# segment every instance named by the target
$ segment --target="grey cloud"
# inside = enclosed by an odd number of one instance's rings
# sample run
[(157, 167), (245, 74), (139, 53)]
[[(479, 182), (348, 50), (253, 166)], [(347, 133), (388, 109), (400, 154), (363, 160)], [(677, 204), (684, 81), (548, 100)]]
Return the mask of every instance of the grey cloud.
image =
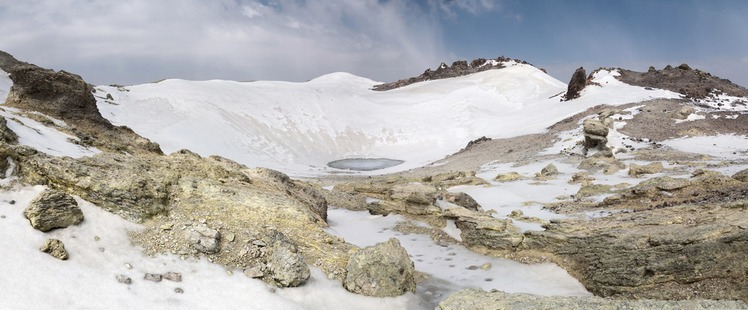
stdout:
[[(72, 71), (85, 70), (79, 73), (96, 83), (127, 83), (144, 82), (166, 77), (177, 77), (195, 79), (221, 78), (242, 80), (261, 79), (305, 80), (334, 71), (345, 71), (379, 80), (390, 80), (414, 74), (442, 60), (443, 50), (438, 22), (431, 16), (404, 0), (382, 2), (375, 0), (352, 1), (340, 0), (316, 1), (269, 1), (136, 0), (126, 1), (37, 0), (31, 1), (0, 1), (0, 27), (8, 34), (0, 38), (0, 48), (14, 54), (19, 58), (45, 66)], [(112, 80), (107, 76), (116, 76), (119, 80)]]

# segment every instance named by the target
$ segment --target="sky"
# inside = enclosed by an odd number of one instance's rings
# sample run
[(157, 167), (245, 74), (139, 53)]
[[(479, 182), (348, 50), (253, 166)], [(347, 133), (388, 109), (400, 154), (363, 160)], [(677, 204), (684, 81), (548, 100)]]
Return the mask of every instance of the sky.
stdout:
[(745, 86), (748, 80), (748, 1), (736, 0), (358, 0), (0, 0), (0, 48), (22, 60), (45, 67), (77, 73), (92, 84), (140, 84), (167, 78), (204, 79), (305, 81), (329, 73), (342, 71), (384, 82), (415, 76), (444, 62), (504, 56), (526, 60), (562, 81), (567, 83), (574, 69), (583, 66), (589, 71), (602, 67), (620, 67), (644, 72), (650, 65), (657, 68), (684, 63)]

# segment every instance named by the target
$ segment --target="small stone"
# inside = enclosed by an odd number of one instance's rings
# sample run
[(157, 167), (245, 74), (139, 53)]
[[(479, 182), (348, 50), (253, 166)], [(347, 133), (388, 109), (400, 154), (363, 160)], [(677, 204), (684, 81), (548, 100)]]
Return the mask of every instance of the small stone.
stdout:
[(145, 280), (156, 282), (161, 282), (162, 280), (162, 275), (160, 274), (146, 273), (144, 277)]
[(128, 285), (132, 284), (132, 279), (125, 275), (121, 274), (116, 276), (116, 280), (120, 283)]
[(62, 260), (68, 260), (68, 253), (67, 253), (63, 243), (57, 239), (48, 239), (42, 246), (40, 249), (42, 252), (47, 253), (56, 258)]
[(264, 247), (268, 245), (263, 241), (261, 240), (255, 240), (251, 242), (252, 244), (260, 247)]
[(475, 270), (479, 269), (479, 267), (474, 265), (472, 265), (466, 268), (469, 270)]
[(490, 263), (486, 263), (482, 265), (479, 267), (483, 270), (490, 270), (492, 268), (492, 264)]
[(101, 252), (104, 252), (105, 250), (105, 248), (101, 247), (100, 247), (97, 249)]
[(184, 292), (185, 291), (181, 288), (178, 287), (174, 289), (174, 292), (178, 294), (183, 294)]
[(231, 270), (226, 270), (227, 277), (228, 276), (233, 276), (233, 271)]
[(181, 282), (182, 280), (182, 274), (177, 272), (166, 272), (162, 277), (163, 279), (168, 280), (174, 282)]
[(124, 264), (125, 268), (130, 269), (134, 268), (133, 267), (131, 264), (127, 263)]
[(165, 231), (166, 230), (171, 230), (173, 228), (174, 224), (172, 223), (166, 223), (168, 224), (164, 224), (160, 226), (160, 229)]
[(98, 241), (97, 242), (101, 240), (99, 236), (94, 236), (94, 241)]
[(226, 240), (229, 242), (233, 242), (235, 241), (235, 237), (236, 237), (234, 233), (228, 233), (226, 236)]
[(260, 278), (264, 276), (264, 274), (259, 266), (253, 266), (255, 267), (248, 268), (243, 271), (246, 276), (250, 278)]
[(4, 215), (0, 215), (0, 218), (4, 219), (7, 217)]

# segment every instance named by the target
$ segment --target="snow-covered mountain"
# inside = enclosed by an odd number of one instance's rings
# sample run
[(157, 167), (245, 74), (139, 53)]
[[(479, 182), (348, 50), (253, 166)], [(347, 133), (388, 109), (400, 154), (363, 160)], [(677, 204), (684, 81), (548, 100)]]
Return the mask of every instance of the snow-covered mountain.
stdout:
[(568, 102), (560, 102), (560, 94), (565, 91), (566, 85), (531, 65), (508, 62), (507, 67), (455, 78), (427, 81), (384, 92), (371, 91), (375, 81), (345, 73), (333, 73), (302, 83), (262, 81), (256, 82), (166, 80), (156, 83), (123, 87), (111, 86), (97, 86), (98, 106), (103, 116), (118, 125), (126, 125), (142, 135), (159, 143), (166, 153), (186, 148), (204, 155), (220, 155), (250, 166), (264, 166), (296, 175), (311, 175), (335, 171), (326, 166), (328, 162), (348, 158), (387, 158), (406, 161), (400, 165), (375, 172), (380, 173), (400, 171), (425, 165), (460, 150), (468, 141), (483, 136), (498, 138), (541, 132), (548, 126), (568, 116), (599, 104), (613, 105), (650, 99), (679, 97), (677, 93), (627, 85), (614, 79), (615, 72), (603, 71), (596, 73), (594, 80), (599, 86), (586, 88), (583, 98)]

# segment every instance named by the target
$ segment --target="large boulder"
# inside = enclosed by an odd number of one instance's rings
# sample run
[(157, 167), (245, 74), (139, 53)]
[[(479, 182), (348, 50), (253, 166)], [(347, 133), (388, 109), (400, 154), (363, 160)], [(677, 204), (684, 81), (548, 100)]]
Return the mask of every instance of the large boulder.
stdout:
[(30, 222), (33, 228), (45, 232), (49, 231), (56, 228), (64, 228), (81, 223), (84, 219), (83, 213), (74, 198), (63, 192), (52, 189), (48, 189), (35, 198), (24, 211), (24, 215)]
[(581, 67), (576, 69), (572, 76), (567, 88), (567, 92), (564, 96), (564, 100), (570, 100), (575, 99), (579, 97), (581, 92), (587, 84), (587, 78), (585, 68)]
[(382, 297), (394, 297), (409, 292), (415, 293), (416, 288), (414, 263), (410, 259), (406, 250), (402, 247), (397, 239), (392, 238), (387, 241), (373, 246), (364, 248), (351, 256), (348, 263), (346, 276), (343, 283), (344, 287), (349, 291), (367, 296)]
[(310, 276), (310, 270), (303, 257), (299, 252), (298, 247), (282, 233), (276, 232), (273, 238), (275, 239), (271, 247), (272, 253), (268, 260), (268, 265), (273, 279), (278, 286), (283, 287), (296, 287), (305, 284)]

